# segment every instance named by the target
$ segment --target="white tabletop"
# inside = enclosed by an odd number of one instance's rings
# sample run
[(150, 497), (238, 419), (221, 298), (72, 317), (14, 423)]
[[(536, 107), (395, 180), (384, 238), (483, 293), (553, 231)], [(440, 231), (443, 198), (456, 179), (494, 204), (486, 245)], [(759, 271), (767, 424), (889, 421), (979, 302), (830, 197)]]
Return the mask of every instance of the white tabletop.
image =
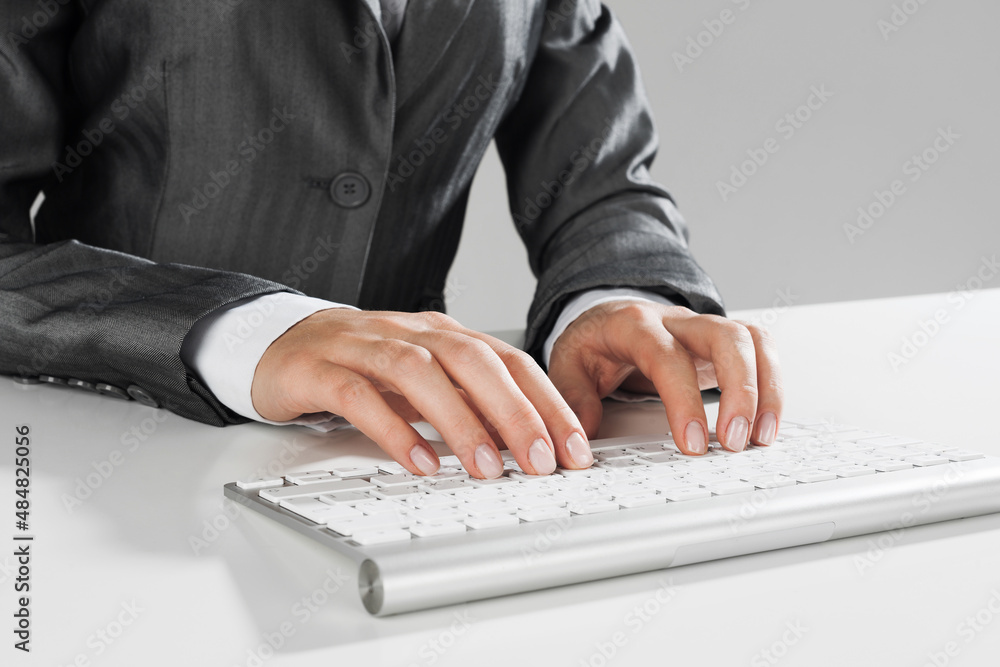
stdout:
[[(14, 604), (14, 427), (29, 423), (32, 436), (31, 576), (32, 653), (16, 651), (10, 629), (1, 650), (4, 665), (209, 665), (213, 666), (372, 665), (574, 665), (695, 664), (718, 665), (994, 665), (1000, 652), (1000, 514), (708, 563), (387, 618), (371, 618), (360, 604), (352, 562), (278, 524), (223, 502), (222, 485), (270, 466), (283, 471), (323, 468), (330, 460), (381, 460), (380, 452), (357, 432), (327, 434), (258, 424), (216, 429), (145, 407), (65, 388), (0, 381), (0, 436), (6, 443), (0, 465), (5, 524), (1, 580), (4, 628), (10, 628)], [(977, 292), (959, 308), (954, 294), (799, 307), (753, 314), (771, 324), (784, 361), (788, 412), (956, 444), (1000, 455), (1000, 290)], [(658, 403), (609, 406), (602, 436), (663, 431), (667, 425)], [(894, 370), (887, 355), (901, 352), (903, 337), (917, 342), (911, 359)], [(945, 317), (932, 336), (918, 334), (940, 309)]]

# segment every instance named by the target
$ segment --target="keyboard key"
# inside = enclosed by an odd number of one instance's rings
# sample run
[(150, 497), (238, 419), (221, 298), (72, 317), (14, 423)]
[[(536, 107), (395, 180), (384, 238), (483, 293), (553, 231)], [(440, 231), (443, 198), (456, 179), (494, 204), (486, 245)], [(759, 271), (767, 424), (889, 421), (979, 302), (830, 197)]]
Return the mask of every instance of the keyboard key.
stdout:
[(529, 484), (533, 484), (545, 482), (549, 480), (550, 475), (531, 475), (521, 472), (510, 472), (508, 476), (510, 480)]
[(662, 452), (658, 453), (646, 453), (639, 456), (640, 460), (645, 462), (648, 464), (657, 466), (667, 464), (672, 464), (683, 460), (678, 456), (671, 452)]
[(627, 480), (618, 482), (605, 487), (615, 498), (630, 495), (635, 495), (644, 493), (650, 489), (640, 480)]
[(569, 502), (576, 502), (606, 500), (611, 500), (613, 495), (609, 488), (585, 487), (583, 488), (567, 489), (553, 492), (553, 496)]
[(463, 510), (457, 508), (447, 507), (431, 508), (415, 509), (410, 511), (408, 515), (410, 519), (423, 523), (436, 523), (448, 521), (464, 521), (467, 515)]
[(379, 471), (386, 474), (409, 474), (406, 468), (396, 462), (385, 462), (377, 464)]
[(616, 500), (621, 507), (626, 509), (656, 505), (662, 505), (666, 502), (667, 498), (663, 495), (652, 492), (645, 492), (647, 493), (616, 498)]
[(386, 529), (357, 533), (351, 537), (355, 541), (362, 546), (410, 540), (411, 536), (409, 530), (400, 529)]
[(450, 494), (466, 503), (503, 499), (508, 497), (503, 494), (499, 489), (486, 487), (472, 487)]
[(568, 503), (567, 508), (574, 514), (583, 515), (600, 513), (619, 510), (619, 505), (617, 502), (608, 500), (593, 500), (591, 501), (577, 501)]
[(409, 508), (402, 503), (393, 501), (370, 499), (356, 503), (348, 508), (368, 515), (385, 514), (406, 514)]
[(743, 480), (753, 485), (757, 488), (762, 489), (778, 488), (796, 485), (796, 480), (791, 477), (783, 475), (773, 474), (753, 477)]
[(795, 481), (803, 483), (808, 483), (838, 479), (836, 474), (827, 470), (812, 469), (808, 469), (789, 474)]
[(857, 441), (861, 444), (869, 445), (877, 447), (882, 447), (919, 444), (922, 442), (914, 438), (892, 435), (883, 435), (878, 437), (868, 438)]
[(571, 512), (565, 507), (551, 507), (543, 507), (532, 509), (523, 509), (519, 510), (517, 516), (522, 520), (528, 522), (533, 522), (553, 519), (568, 518)]
[(663, 478), (650, 479), (647, 484), (648, 487), (657, 490), (666, 490), (678, 488), (683, 488), (698, 487), (697, 483), (686, 477), (665, 477)]
[(639, 468), (643, 467), (642, 464), (630, 458), (631, 459), (614, 459), (606, 461), (599, 461), (594, 464), (595, 467), (608, 470), (623, 470)]
[(823, 423), (821, 424), (816, 424), (806, 427), (806, 430), (814, 431), (824, 435), (838, 433), (857, 431), (854, 427), (832, 423)]
[(539, 494), (527, 494), (519, 496), (513, 497), (512, 500), (519, 509), (529, 510), (542, 508), (559, 507), (565, 506), (567, 501), (563, 499), (554, 496)]
[(485, 516), (499, 514), (515, 514), (518, 508), (514, 503), (508, 501), (494, 500), (496, 501), (468, 502), (458, 506), (470, 516)]
[(368, 466), (338, 467), (330, 469), (333, 474), (345, 479), (364, 477), (369, 477), (373, 475), (377, 475), (379, 471), (376, 465)]
[(515, 460), (512, 459), (504, 461), (503, 470), (509, 472), (524, 472), (520, 467), (520, 466)]
[(679, 487), (661, 490), (660, 494), (664, 496), (667, 500), (674, 502), (678, 502), (697, 499), (708, 498), (713, 495), (708, 489), (696, 486), (687, 486), (685, 487)]
[(502, 513), (497, 514), (489, 514), (470, 516), (465, 519), (465, 525), (472, 529), (477, 530), (510, 526), (519, 525), (520, 520), (515, 514)]
[(952, 461), (959, 462), (979, 459), (986, 457), (982, 453), (965, 450), (952, 450), (943, 452), (942, 455)]
[(945, 445), (938, 443), (922, 443), (914, 445), (910, 445), (910, 448), (926, 453), (941, 454), (948, 451), (957, 450), (957, 447)]
[(733, 480), (731, 481), (721, 481), (709, 483), (702, 485), (714, 495), (730, 495), (740, 493), (753, 491), (756, 485), (738, 480)]
[(347, 492), (328, 494), (324, 494), (318, 497), (321, 501), (332, 505), (354, 505), (372, 498), (366, 491), (349, 491)]
[[(336, 508), (315, 498), (309, 497), (302, 497), (283, 500), (279, 503), (279, 506), (295, 513), (311, 521), (318, 523), (327, 521), (321, 521), (322, 517), (335, 510)], [(357, 515), (362, 514), (357, 511)]]
[(386, 475), (384, 474), (372, 476), (370, 481), (380, 487), (407, 486), (418, 484), (422, 478), (418, 476), (408, 473)]
[(737, 483), (743, 483), (738, 474), (733, 472), (725, 471), (721, 471), (716, 473), (698, 473), (691, 475), (688, 479), (692, 482), (705, 486), (710, 485)]
[(455, 507), (463, 502), (452, 494), (441, 493), (439, 494), (419, 494), (410, 498), (406, 501), (409, 506), (416, 509), (427, 509), (432, 508)]
[(514, 483), (514, 481), (506, 477), (502, 477), (494, 479), (479, 479), (470, 477), (468, 480), (468, 485), (476, 487), (485, 488), (496, 487)]
[(464, 479), (449, 478), (444, 480), (438, 481), (431, 479), (422, 483), (422, 490), (426, 492), (436, 494), (451, 493), (470, 488)]
[(306, 496), (317, 496), (321, 494), (374, 489), (374, 484), (361, 480), (347, 480), (328, 481), (305, 485), (300, 485), (278, 488), (261, 489), (258, 494), (262, 499), (276, 503), (283, 499)]
[(871, 474), (875, 474), (878, 470), (866, 466), (858, 465), (843, 465), (845, 466), (834, 467), (829, 470), (834, 473), (839, 477), (847, 478), (861, 476)]
[(421, 490), (416, 486), (399, 486), (379, 487), (372, 490), (371, 494), (373, 497), (385, 500), (405, 500), (422, 494)]
[(293, 482), (298, 485), (308, 485), (323, 482), (337, 480), (341, 478), (329, 474), (324, 476), (301, 478)]
[(891, 460), (887, 461), (870, 464), (877, 472), (890, 472), (914, 468), (913, 464), (904, 462), (902, 461)]
[(241, 481), (236, 481), (236, 487), (245, 490), (255, 490), (272, 487), (281, 486), (284, 484), (284, 480), (280, 478), (258, 477), (260, 476)]
[(345, 536), (351, 536), (359, 532), (399, 528), (407, 528), (411, 522), (405, 516), (388, 514), (375, 515), (350, 518), (336, 518), (327, 522), (327, 527), (331, 530)]
[(435, 474), (422, 478), (429, 482), (441, 482), (447, 480), (460, 480), (469, 479), (470, 477), (467, 472), (459, 469), (442, 468)]
[(298, 479), (305, 478), (327, 476), (331, 476), (330, 471), (324, 470), (315, 470), (311, 471), (303, 471), (288, 473), (285, 475), (285, 479), (293, 483)]
[(466, 525), (457, 521), (450, 521), (441, 523), (425, 524), (418, 524), (410, 526), (409, 530), (411, 534), (417, 537), (426, 537), (462, 533), (466, 532)]
[(341, 519), (351, 519), (363, 517), (364, 513), (354, 507), (346, 505), (327, 505), (327, 511), (322, 513), (317, 510), (313, 519), (317, 523), (327, 524), (331, 521)]
[(944, 456), (940, 456), (932, 454), (921, 454), (923, 455), (912, 456), (905, 458), (904, 461), (912, 464), (915, 466), (924, 467), (944, 464), (950, 462), (950, 460)]
[(618, 447), (599, 451), (596, 451), (593, 455), (595, 461), (607, 461), (621, 459), (632, 459), (636, 453), (630, 451), (630, 448)]
[(858, 464), (868, 464), (892, 460), (890, 456), (884, 454), (861, 452), (852, 452), (840, 458)]
[(569, 469), (557, 468), (554, 474), (570, 479), (580, 479), (598, 476), (602, 473), (601, 469), (591, 467), (589, 468), (577, 470)]
[(638, 455), (653, 454), (666, 452), (672, 454), (675, 450), (673, 446), (663, 443), (650, 443), (646, 444), (629, 446), (625, 447), (625, 451)]

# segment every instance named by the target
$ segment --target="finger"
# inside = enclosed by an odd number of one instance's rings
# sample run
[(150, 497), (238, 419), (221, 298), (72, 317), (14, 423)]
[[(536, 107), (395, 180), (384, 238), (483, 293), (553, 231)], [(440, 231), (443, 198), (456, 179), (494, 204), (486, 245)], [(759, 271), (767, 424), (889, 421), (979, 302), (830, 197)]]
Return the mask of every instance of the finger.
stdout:
[[(574, 355), (564, 355), (553, 354), (550, 364), (549, 376), (554, 387), (561, 395), (570, 409), (577, 417), (581, 428), (587, 439), (596, 438), (603, 414), (603, 408), (595, 378), (590, 376), (583, 365)], [(592, 464), (593, 456), (588, 442), (580, 443), (578, 431), (572, 430), (565, 440), (565, 449), (560, 461), (563, 466), (576, 469), (585, 468)]]
[(466, 402), (469, 407), (474, 413), (487, 430), (498, 449), (509, 449), (499, 432), (489, 419), (483, 414), (464, 390), (457, 387), (459, 393)]
[(318, 401), (329, 411), (344, 417), (411, 473), (419, 475), (430, 475), (436, 473), (440, 465), (437, 455), (424, 438), (404, 419), (389, 406), (372, 383), (365, 378), (345, 368), (332, 364), (322, 364), (318, 368), (313, 384), (319, 393)]
[(755, 345), (749, 330), (741, 324), (715, 315), (672, 314), (664, 316), (664, 325), (677, 339), (681, 344), (695, 355), (712, 361), (718, 379), (721, 392), (719, 415), (716, 427), (721, 445), (731, 451), (740, 451), (745, 448), (757, 414), (758, 389)]
[(470, 474), (480, 478), (495, 478), (501, 476), (503, 469), (502, 459), (485, 426), (465, 402), (449, 377), (430, 351), (423, 347), (399, 340), (355, 335), (343, 335), (328, 353), (332, 361), (368, 377), (374, 377), (397, 393), (403, 395), (422, 416), (439, 432)]
[(657, 317), (653, 317), (647, 309), (638, 307), (630, 318), (615, 319), (608, 332), (613, 353), (628, 360), (646, 377), (651, 380), (664, 404), (674, 441), (684, 454), (701, 455), (707, 451), (707, 420), (701, 398), (695, 365), (689, 353), (671, 334)]
[(586, 429), (580, 415), (567, 398), (531, 357), (522, 351), (493, 337), (475, 332), (469, 333), (475, 337), (490, 345), (507, 369), (516, 384), (540, 416), (554, 446), (557, 461), (563, 468), (578, 469), (589, 467), (594, 461), (587, 438), (596, 434), (600, 421), (602, 406), (594, 388), (587, 397), (586, 384), (579, 384), (579, 396), (575, 398), (578, 407), (587, 414), (592, 428)]
[(769, 445), (774, 443), (780, 422), (783, 406), (783, 381), (775, 343), (768, 330), (748, 322), (741, 322), (749, 331), (753, 339), (756, 357), (758, 396), (756, 421), (751, 440), (756, 444)]
[(556, 467), (555, 451), (544, 421), (532, 403), (525, 395), (503, 362), (490, 345), (478, 338), (461, 332), (438, 331), (421, 333), (414, 341), (429, 350), (444, 370), (465, 392), (490, 423), (495, 426), (522, 469), (529, 474), (544, 475), (551, 473)]

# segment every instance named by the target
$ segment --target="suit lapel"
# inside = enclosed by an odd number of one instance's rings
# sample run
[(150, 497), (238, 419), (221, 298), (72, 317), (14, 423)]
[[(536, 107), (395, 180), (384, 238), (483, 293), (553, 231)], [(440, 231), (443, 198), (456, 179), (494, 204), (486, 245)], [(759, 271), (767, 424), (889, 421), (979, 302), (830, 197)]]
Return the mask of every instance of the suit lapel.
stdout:
[[(394, 56), (397, 108), (401, 108), (432, 72), (451, 44), (458, 30), (467, 19), (475, 0), (409, 0)], [(378, 0), (364, 0), (370, 4), (379, 5)]]

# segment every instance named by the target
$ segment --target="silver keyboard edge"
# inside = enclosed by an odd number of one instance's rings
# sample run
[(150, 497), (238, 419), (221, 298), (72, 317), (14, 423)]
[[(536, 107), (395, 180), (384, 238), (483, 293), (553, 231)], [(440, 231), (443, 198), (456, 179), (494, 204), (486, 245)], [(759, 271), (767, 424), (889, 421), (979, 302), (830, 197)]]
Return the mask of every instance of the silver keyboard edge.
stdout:
[[(725, 496), (626, 510), (627, 521), (620, 512), (581, 516), (447, 536), (414, 539), (407, 542), (361, 547), (258, 497), (256, 491), (245, 491), (226, 483), (225, 495), (334, 549), (359, 563), (359, 592), (366, 609), (375, 616), (385, 616), (458, 603), (648, 571), (882, 531), (896, 527), (907, 513), (909, 526), (1000, 512), (1000, 460), (994, 457), (954, 464), (961, 472), (958, 481), (946, 481), (943, 494), (937, 491), (951, 466), (939, 466)], [(766, 500), (747, 518), (746, 499), (766, 495)], [(916, 502), (932, 493), (933, 502)]]

